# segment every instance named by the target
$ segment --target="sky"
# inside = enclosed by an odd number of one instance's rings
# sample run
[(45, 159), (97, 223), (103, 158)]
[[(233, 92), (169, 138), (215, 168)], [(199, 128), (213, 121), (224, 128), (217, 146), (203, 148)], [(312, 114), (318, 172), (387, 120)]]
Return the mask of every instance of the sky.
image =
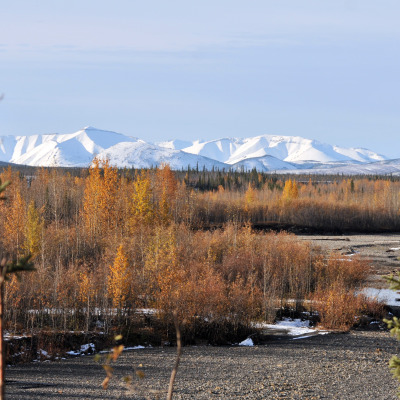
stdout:
[(0, 104), (0, 135), (22, 135), (42, 133), (72, 133), (88, 125), (129, 135), (153, 142), (171, 139), (208, 140), (224, 137), (247, 137), (265, 134), (300, 136), (342, 146), (365, 147), (392, 158), (400, 158), (400, 23), (400, 2), (396, 0), (246, 0), (203, 0), (199, 2), (184, 0), (116, 0), (112, 2), (103, 0), (3, 0), (0, 10), (0, 93), (5, 94)]

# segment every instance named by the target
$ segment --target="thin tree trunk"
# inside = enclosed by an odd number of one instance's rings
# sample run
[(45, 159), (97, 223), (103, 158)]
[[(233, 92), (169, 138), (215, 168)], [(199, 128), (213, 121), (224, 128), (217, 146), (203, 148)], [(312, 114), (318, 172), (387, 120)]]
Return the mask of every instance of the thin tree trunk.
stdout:
[(181, 342), (181, 334), (176, 311), (174, 313), (174, 321), (176, 333), (177, 343), (177, 355), (174, 367), (171, 373), (167, 397), (167, 400), (172, 400), (173, 391), (173, 387), (180, 361), (182, 351)]

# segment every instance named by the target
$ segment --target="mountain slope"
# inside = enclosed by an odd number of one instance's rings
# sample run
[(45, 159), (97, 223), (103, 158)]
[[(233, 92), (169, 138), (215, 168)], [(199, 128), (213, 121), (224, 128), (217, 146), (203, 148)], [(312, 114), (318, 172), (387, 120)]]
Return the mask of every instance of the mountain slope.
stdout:
[[(26, 136), (8, 136), (0, 138), (0, 161), (35, 166), (50, 166), (83, 167), (88, 166), (96, 155), (102, 158), (108, 157), (111, 163), (120, 167), (148, 168), (157, 166), (163, 163), (167, 163), (174, 169), (185, 169), (189, 166), (193, 168), (208, 169), (217, 168), (222, 169), (229, 166), (199, 155), (190, 154), (177, 150), (169, 149), (150, 144), (136, 138), (126, 136), (115, 132), (96, 129), (92, 127), (86, 127), (80, 131), (70, 134), (49, 134)], [(174, 141), (172, 145), (176, 146), (179, 142), (186, 147), (190, 142)]]
[(195, 141), (191, 146), (181, 149), (188, 153), (200, 155), (210, 158), (214, 159), (221, 162), (228, 162), (231, 157), (243, 144), (243, 139), (233, 139), (226, 138), (222, 139), (203, 142), (199, 141)]
[(96, 155), (109, 158), (111, 163), (119, 167), (148, 168), (158, 166), (163, 163), (167, 163), (174, 169), (185, 169), (189, 166), (193, 168), (249, 170), (254, 168), (259, 171), (299, 171), (303, 173), (365, 173), (397, 173), (397, 162), (390, 164), (384, 156), (369, 150), (360, 148), (345, 148), (295, 136), (262, 135), (248, 138), (226, 138), (208, 141), (171, 140), (155, 144), (149, 144), (142, 140), (110, 131), (99, 130), (92, 127), (87, 127), (74, 133), (66, 134), (49, 134), (26, 136), (0, 136), (0, 162), (40, 166), (87, 167)]
[(297, 165), (293, 164), (280, 160), (275, 157), (266, 155), (268, 156), (249, 158), (230, 165), (230, 167), (238, 171), (244, 170), (245, 171), (249, 171), (255, 168), (258, 172), (280, 171), (297, 170)]
[(209, 141), (195, 141), (192, 145), (182, 149), (184, 151), (192, 154), (196, 154), (215, 159), (221, 162), (225, 162), (229, 164), (234, 164), (250, 158), (259, 158), (265, 156), (272, 156), (283, 161), (294, 163), (309, 161), (324, 163), (328, 162), (345, 161), (371, 162), (388, 159), (384, 156), (365, 149), (355, 148), (344, 148), (322, 143), (314, 140), (291, 136), (262, 135), (254, 137), (242, 139), (232, 138), (227, 138)]
[[(292, 171), (290, 173), (301, 174), (317, 174), (348, 175), (391, 175), (400, 176), (400, 159), (394, 159), (392, 160), (388, 160), (369, 163), (349, 163), (346, 165), (333, 165), (316, 167), (309, 169), (300, 169)], [(281, 172), (285, 171), (278, 171)]]
[(105, 149), (123, 141), (128, 142), (137, 140), (137, 139), (109, 131), (98, 130), (92, 127), (87, 127), (77, 132), (70, 134), (47, 134), (27, 136), (8, 136), (0, 138), (0, 160), (3, 161), (36, 166), (88, 166), (94, 157)]
[(115, 145), (98, 154), (100, 158), (108, 158), (111, 164), (121, 167), (148, 168), (154, 167), (163, 164), (168, 164), (173, 170), (187, 169), (187, 167), (211, 170), (212, 168), (227, 169), (227, 165), (208, 158), (197, 155), (189, 154), (181, 151), (164, 148), (138, 140), (137, 142), (129, 143), (123, 142)]

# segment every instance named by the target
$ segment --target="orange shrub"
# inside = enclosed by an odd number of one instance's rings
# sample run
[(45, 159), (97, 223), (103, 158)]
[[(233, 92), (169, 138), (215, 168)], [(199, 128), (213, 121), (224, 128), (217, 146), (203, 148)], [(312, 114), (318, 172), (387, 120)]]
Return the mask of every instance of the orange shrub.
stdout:
[(354, 326), (360, 316), (367, 315), (377, 318), (381, 318), (383, 314), (383, 304), (374, 299), (370, 299), (358, 293), (354, 290), (349, 290), (343, 283), (337, 282), (327, 289), (317, 291), (310, 297), (314, 308), (318, 311), (321, 325), (327, 329), (347, 331)]

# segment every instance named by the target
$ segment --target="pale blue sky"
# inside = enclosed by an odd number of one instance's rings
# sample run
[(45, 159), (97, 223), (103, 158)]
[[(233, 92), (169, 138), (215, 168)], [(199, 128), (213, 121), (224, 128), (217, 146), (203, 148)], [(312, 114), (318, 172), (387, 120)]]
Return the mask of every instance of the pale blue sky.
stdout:
[(213, 0), (193, 1), (79, 0), (3, 0), (0, 10), (0, 90), (5, 96), (0, 105), (0, 134), (66, 133), (75, 131), (87, 125), (108, 129), (153, 141), (171, 139), (210, 139), (229, 136), (243, 137), (264, 134), (298, 135), (340, 145), (366, 147), (394, 158), (400, 157), (400, 2), (396, 0), (323, 1), (319, 0)]

